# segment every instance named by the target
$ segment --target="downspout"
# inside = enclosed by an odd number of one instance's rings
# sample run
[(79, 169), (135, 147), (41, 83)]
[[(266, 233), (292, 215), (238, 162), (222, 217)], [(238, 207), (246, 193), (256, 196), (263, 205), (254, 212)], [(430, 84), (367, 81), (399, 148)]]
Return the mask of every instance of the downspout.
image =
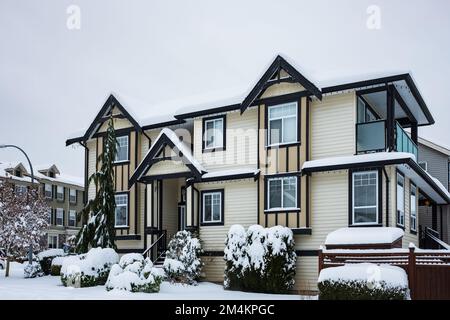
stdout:
[(89, 154), (89, 150), (85, 141), (81, 141), (80, 144), (82, 146), (85, 148), (85, 170), (84, 185), (84, 189), (83, 200), (85, 207), (87, 203), (88, 191), (88, 168), (89, 158), (88, 160)]
[(383, 172), (386, 180), (386, 187), (385, 185), (386, 191), (386, 227), (389, 227), (389, 187), (390, 181), (386, 170), (384, 166), (383, 168)]

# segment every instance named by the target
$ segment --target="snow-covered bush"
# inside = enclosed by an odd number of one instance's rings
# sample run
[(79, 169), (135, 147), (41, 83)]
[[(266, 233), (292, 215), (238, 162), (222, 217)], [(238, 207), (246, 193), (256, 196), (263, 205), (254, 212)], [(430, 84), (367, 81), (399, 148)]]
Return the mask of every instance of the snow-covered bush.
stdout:
[(53, 276), (60, 276), (60, 273), (63, 262), (65, 258), (66, 257), (60, 256), (53, 258), (51, 262), (50, 273)]
[(173, 282), (177, 282), (189, 284), (195, 284), (199, 277), (203, 264), (199, 257), (202, 252), (201, 245), (199, 239), (195, 237), (188, 231), (179, 231), (174, 236), (169, 243), (163, 268), (168, 279)]
[(293, 233), (289, 228), (278, 226), (267, 228), (257, 225), (250, 226), (247, 231), (240, 225), (233, 225), (230, 229), (225, 243), (224, 258), (226, 263), (224, 287), (228, 289), (261, 292), (280, 293), (284, 293), (291, 289), (295, 282), (296, 257), (294, 245)]
[(388, 265), (379, 265), (368, 263), (363, 263), (359, 264), (349, 264), (344, 266), (327, 268), (321, 271), (318, 279), (319, 299), (324, 300), (404, 300), (409, 298), (408, 279), (407, 274), (402, 268)]
[(45, 275), (49, 275), (51, 272), (52, 260), (57, 257), (61, 257), (66, 255), (66, 254), (63, 249), (48, 249), (37, 254), (37, 258)]
[(107, 280), (111, 266), (119, 262), (119, 256), (112, 248), (92, 248), (88, 253), (74, 256), (68, 256), (64, 258), (60, 271), (62, 284), (66, 286), (73, 285), (83, 287), (87, 287), (105, 284)]
[(118, 264), (112, 265), (106, 284), (106, 289), (109, 291), (114, 289), (119, 290), (124, 290), (134, 292), (144, 292), (146, 293), (159, 292), (162, 279), (162, 277), (156, 272), (150, 259), (146, 259), (140, 254), (132, 253), (130, 254), (126, 254), (122, 256)]
[(24, 278), (30, 278), (41, 277), (45, 274), (44, 273), (42, 270), (41, 265), (37, 262), (33, 261), (31, 264), (27, 263), (26, 264), (24, 268)]

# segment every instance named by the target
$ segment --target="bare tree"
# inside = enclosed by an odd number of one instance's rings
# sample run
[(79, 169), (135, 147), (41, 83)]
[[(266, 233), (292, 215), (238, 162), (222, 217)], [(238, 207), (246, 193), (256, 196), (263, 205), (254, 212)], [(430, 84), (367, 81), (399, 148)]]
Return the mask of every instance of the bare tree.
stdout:
[(45, 236), (46, 231), (49, 226), (49, 206), (43, 198), (39, 188), (34, 186), (29, 187), (25, 193), (17, 193), (12, 183), (8, 181), (4, 181), (0, 183), (0, 248), (3, 248), (6, 254), (7, 264), (6, 263), (5, 277), (9, 276), (10, 262), (26, 255), (31, 245), (34, 250), (42, 250), (45, 242), (41, 240)]

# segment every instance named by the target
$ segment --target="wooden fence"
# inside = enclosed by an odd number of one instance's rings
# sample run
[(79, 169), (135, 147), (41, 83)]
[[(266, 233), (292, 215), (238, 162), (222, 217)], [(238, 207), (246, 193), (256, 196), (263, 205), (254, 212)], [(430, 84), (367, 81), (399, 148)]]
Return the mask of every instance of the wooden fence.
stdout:
[(424, 250), (411, 248), (409, 249), (371, 250), (319, 250), (319, 274), (322, 269), (330, 267), (340, 266), (351, 263), (364, 263), (387, 264), (397, 266), (403, 268), (408, 275), (409, 286), (412, 299), (423, 300), (450, 299), (450, 250)]

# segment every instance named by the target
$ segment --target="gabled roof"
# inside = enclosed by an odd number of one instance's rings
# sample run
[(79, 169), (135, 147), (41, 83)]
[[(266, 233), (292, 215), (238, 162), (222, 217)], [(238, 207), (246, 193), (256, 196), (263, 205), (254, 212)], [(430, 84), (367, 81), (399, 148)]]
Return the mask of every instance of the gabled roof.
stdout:
[[(282, 57), (278, 55), (273, 62), (266, 71), (241, 104), (241, 114), (249, 107), (254, 103), (267, 87), (267, 85), (271, 85), (275, 83), (283, 82), (279, 75), (281, 70), (283, 70), (291, 77), (286, 81), (292, 81), (297, 82), (303, 86), (310, 94), (315, 96), (319, 99), (323, 98), (322, 97), (322, 92), (311, 82), (306, 78), (297, 70)], [(277, 78), (273, 79), (275, 74), (278, 74)]]
[(120, 110), (123, 116), (131, 122), (134, 128), (138, 131), (142, 131), (141, 125), (138, 123), (136, 115), (132, 116), (116, 97), (111, 93), (91, 124), (82, 137), (75, 137), (67, 140), (66, 143), (67, 146), (77, 142), (86, 141), (90, 139), (98, 130), (103, 123), (107, 120), (114, 107)]
[(157, 158), (162, 149), (168, 146), (173, 149), (183, 163), (185, 165), (189, 168), (191, 175), (199, 179), (206, 171), (203, 167), (193, 156), (190, 149), (179, 139), (175, 132), (167, 128), (163, 128), (156, 139), (154, 143), (134, 172), (129, 182), (129, 188), (143, 177), (153, 164), (161, 160), (168, 160), (165, 158)]
[(55, 164), (51, 164), (53, 165), (39, 165), (34, 168), (39, 172), (45, 172), (52, 171), (57, 174), (60, 174), (60, 172), (58, 168), (57, 168)]

